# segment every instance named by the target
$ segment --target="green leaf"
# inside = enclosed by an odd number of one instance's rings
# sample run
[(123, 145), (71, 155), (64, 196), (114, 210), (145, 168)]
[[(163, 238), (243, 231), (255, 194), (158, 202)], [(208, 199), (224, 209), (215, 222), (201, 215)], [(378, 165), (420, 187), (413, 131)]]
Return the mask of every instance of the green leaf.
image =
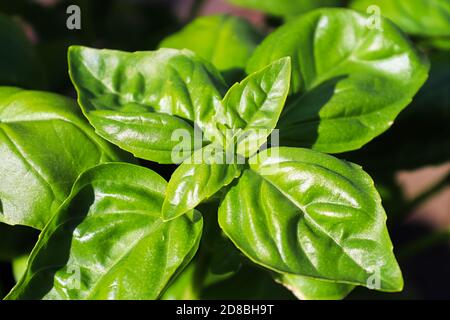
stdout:
[[(204, 144), (200, 135), (195, 134), (194, 129), (190, 124), (180, 118), (166, 114), (160, 113), (130, 113), (117, 111), (101, 110), (96, 110), (89, 113), (89, 119), (92, 125), (96, 128), (96, 132), (121, 148), (130, 152), (139, 158), (154, 160), (160, 163), (177, 163), (176, 159), (183, 160), (189, 152), (199, 148)], [(175, 135), (176, 131), (180, 133), (179, 136)], [(179, 154), (174, 152), (178, 150)]]
[(242, 256), (227, 237), (223, 233), (220, 228), (217, 221), (218, 201), (209, 201), (201, 204), (198, 208), (202, 213), (203, 217), (203, 230), (201, 243), (196, 255), (187, 267), (183, 271), (170, 285), (164, 293), (161, 299), (168, 300), (195, 300), (200, 299), (203, 289), (212, 285), (230, 278), (238, 272), (242, 263)]
[(238, 142), (237, 147), (237, 153), (247, 157), (253, 155), (266, 141), (268, 137), (276, 126), (287, 97), (289, 90), (291, 67), (290, 58), (286, 57), (276, 61), (261, 70), (251, 74), (240, 83), (236, 83), (227, 93), (223, 101), (227, 119), (227, 127), (232, 129), (239, 130), (236, 136)]
[(403, 112), (390, 130), (360, 150), (349, 154), (344, 154), (345, 158), (361, 164), (370, 172), (386, 173), (401, 170), (411, 170), (430, 165), (438, 165), (448, 161), (450, 157), (450, 105), (450, 62), (447, 52), (433, 52), (430, 56), (431, 65), (430, 76), (426, 83), (421, 89), (410, 106)]
[(13, 275), (16, 282), (20, 281), (21, 278), (25, 272), (26, 271), (28, 259), (29, 255), (27, 254), (28, 255), (23, 255), (16, 258), (12, 261), (12, 263)]
[(288, 56), (292, 58), (291, 95), (278, 124), (280, 131), (280, 144), (288, 146), (310, 147), (314, 150), (331, 153), (339, 153), (359, 148), (389, 128), (398, 114), (406, 107), (427, 78), (428, 64), (414, 49), (409, 41), (391, 22), (383, 18), (379, 29), (368, 26), (368, 16), (346, 9), (321, 9), (307, 14), (286, 24), (272, 34), (259, 46), (250, 60), (247, 70), (250, 73), (282, 57)]
[(224, 187), (229, 184), (240, 175), (241, 169), (234, 157), (227, 161), (227, 155), (221, 148), (214, 145), (209, 145), (195, 153), (176, 169), (169, 181), (164, 202), (162, 209), (164, 220), (171, 220), (193, 209), (203, 201), (211, 197)]
[(354, 286), (352, 285), (341, 283), (336, 283), (328, 281), (324, 281), (306, 277), (289, 274), (278, 274), (275, 278), (278, 282), (282, 284), (287, 288), (298, 298), (302, 300), (342, 300), (353, 290)]
[(401, 272), (392, 251), (392, 245), (385, 225), (386, 216), (381, 204), (381, 200), (369, 176), (358, 166), (311, 150), (288, 148), (273, 148), (262, 152), (256, 157), (250, 159), (250, 170), (244, 171), (237, 184), (230, 188), (219, 209), (219, 222), (222, 228), (239, 249), (255, 262), (277, 272), (366, 286), (370, 277), (379, 275), (379, 290), (388, 291), (397, 291), (402, 289), (403, 283)]
[(11, 87), (0, 87), (0, 198), (1, 208), (0, 221), (9, 224), (20, 224), (42, 229), (56, 210), (69, 194), (75, 180), (83, 171), (100, 163), (128, 159), (128, 157), (95, 134), (91, 127), (84, 119), (75, 102), (62, 96), (49, 93), (34, 91), (27, 91)]
[(185, 27), (180, 31), (166, 38), (161, 42), (160, 47), (179, 49), (187, 49), (191, 50), (201, 57), (211, 62), (223, 74), (226, 79), (234, 79), (236, 74), (238, 74), (245, 69), (247, 62), (255, 48), (262, 38), (262, 35), (249, 23), (245, 20), (241, 18), (229, 15), (216, 15), (212, 16), (199, 17)]
[(199, 299), (199, 290), (198, 285), (196, 281), (197, 274), (197, 266), (194, 259), (191, 262), (181, 273), (170, 285), (165, 291), (161, 297), (162, 300), (195, 300)]
[(0, 13), (0, 41), (1, 45), (0, 50), (0, 85), (8, 85), (23, 86), (29, 88), (42, 88), (44, 81), (43, 70), (36, 53), (33, 47), (27, 38), (24, 32), (18, 23), (7, 16)]
[(120, 163), (99, 165), (83, 173), (75, 184), (72, 193), (43, 231), (38, 242), (31, 254), (26, 274), (6, 298), (9, 299), (157, 299), (173, 277), (187, 265), (197, 250), (202, 230), (202, 219), (198, 212), (192, 212), (168, 223), (163, 222), (160, 214), (166, 183), (160, 176), (150, 170), (129, 164)]
[(349, 6), (354, 9), (366, 12), (369, 7), (374, 5), (378, 7), (382, 15), (389, 18), (406, 32), (414, 35), (430, 37), (443, 36), (450, 36), (450, 2), (447, 0), (415, 0), (411, 1), (397, 0), (353, 0)]
[(333, 7), (342, 5), (343, 1), (341, 0), (227, 0), (230, 2), (237, 5), (248, 8), (259, 10), (272, 15), (285, 17), (296, 16), (300, 15), (317, 8), (324, 7)]
[[(176, 143), (170, 141), (169, 134), (176, 129), (186, 129), (191, 133), (194, 123), (201, 128), (207, 139), (213, 140), (220, 136), (216, 127), (217, 115), (222, 114), (220, 101), (225, 88), (222, 77), (214, 67), (188, 50), (162, 49), (155, 51), (130, 53), (111, 50), (99, 50), (83, 47), (71, 46), (68, 54), (70, 75), (78, 93), (78, 100), (85, 114), (99, 135), (142, 158), (163, 163), (169, 163), (172, 149)], [(165, 116), (158, 116), (161, 112)]]

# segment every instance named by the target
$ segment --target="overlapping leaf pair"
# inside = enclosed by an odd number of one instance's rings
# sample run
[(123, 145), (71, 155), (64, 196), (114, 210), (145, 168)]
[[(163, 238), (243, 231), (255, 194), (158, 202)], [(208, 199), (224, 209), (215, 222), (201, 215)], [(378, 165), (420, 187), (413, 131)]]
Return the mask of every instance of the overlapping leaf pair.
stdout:
[[(158, 298), (195, 253), (201, 236), (202, 217), (194, 208), (211, 197), (220, 197), (219, 223), (223, 231), (242, 252), (254, 262), (273, 271), (277, 280), (289, 287), (297, 296), (310, 298), (319, 295), (343, 297), (356, 285), (368, 286), (368, 279), (378, 275), (379, 291), (401, 291), (403, 282), (385, 224), (386, 216), (372, 180), (360, 167), (320, 152), (335, 153), (357, 149), (387, 129), (398, 114), (408, 103), (426, 79), (428, 65), (398, 30), (390, 22), (383, 20), (382, 30), (367, 28), (367, 16), (348, 10), (328, 9), (313, 12), (291, 22), (268, 37), (257, 49), (247, 64), (248, 77), (228, 89), (219, 71), (211, 64), (190, 51), (164, 48), (157, 51), (131, 53), (75, 47), (69, 50), (70, 73), (84, 114), (100, 136), (139, 158), (164, 163), (173, 163), (173, 151), (180, 143), (172, 137), (177, 129), (189, 133), (187, 155), (168, 183), (149, 170), (128, 164), (106, 164), (87, 171), (77, 180), (71, 194), (45, 228), (30, 258), (26, 274), (8, 298)], [(280, 130), (281, 146), (257, 152), (275, 128)], [(73, 283), (73, 269), (78, 270), (79, 282)], [(231, 152), (232, 163), (213, 160), (227, 158)], [(196, 127), (202, 131), (202, 137), (195, 135)], [(199, 153), (201, 162), (191, 161)], [(227, 130), (231, 130), (232, 142), (228, 140)]]

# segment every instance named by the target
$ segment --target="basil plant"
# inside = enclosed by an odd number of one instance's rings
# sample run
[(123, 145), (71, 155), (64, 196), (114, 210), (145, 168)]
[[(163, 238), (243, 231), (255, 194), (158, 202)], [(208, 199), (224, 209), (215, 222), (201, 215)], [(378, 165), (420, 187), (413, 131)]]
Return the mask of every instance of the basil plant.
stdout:
[[(73, 46), (68, 51), (70, 76), (78, 94), (78, 105), (98, 136), (94, 138), (86, 126), (44, 109), (35, 117), (29, 116), (24, 126), (46, 118), (72, 122), (73, 130), (85, 132), (84, 137), (71, 136), (72, 141), (65, 143), (66, 133), (58, 134), (62, 157), (78, 145), (91, 144), (90, 149), (78, 150), (79, 156), (88, 156), (100, 163), (86, 169), (76, 180), (66, 198), (48, 220), (30, 257), (24, 275), (6, 298), (14, 299), (157, 299), (164, 295), (196, 254), (202, 236), (203, 218), (214, 213), (200, 211), (203, 205), (213, 202), (218, 204), (217, 218), (222, 232), (249, 261), (269, 271), (275, 280), (286, 286), (299, 298), (344, 298), (356, 285), (389, 292), (402, 291), (403, 279), (386, 226), (386, 214), (373, 181), (360, 166), (330, 155), (358, 149), (389, 128), (397, 116), (409, 103), (427, 78), (428, 64), (399, 29), (383, 18), (380, 29), (368, 27), (366, 15), (346, 9), (319, 9), (292, 20), (264, 39), (254, 51), (228, 49), (230, 55), (218, 60), (240, 61), (248, 75), (230, 87), (212, 60), (215, 55), (196, 54), (192, 50), (163, 47), (156, 51), (130, 53)], [(23, 146), (15, 145), (9, 122), (22, 116), (7, 111), (15, 105), (13, 92), (0, 93), (0, 110), (2, 147), (10, 145), (17, 155), (23, 154)], [(179, 164), (168, 182), (150, 169), (128, 163), (111, 144), (139, 158), (161, 164)], [(36, 181), (46, 181), (44, 187), (60, 196), (65, 189), (35, 166), (41, 155), (30, 153), (24, 165), (36, 169)], [(48, 210), (31, 211), (21, 203), (22, 214), (13, 221), (24, 224), (34, 220), (41, 227)], [(197, 30), (191, 26), (166, 43), (182, 47)], [(190, 48), (195, 51), (211, 52), (198, 43)], [(235, 46), (252, 38), (236, 39)], [(22, 130), (21, 122), (13, 122), (18, 131)], [(60, 130), (49, 122), (50, 130)], [(65, 162), (57, 158), (54, 166)], [(241, 60), (233, 60), (237, 51)]]

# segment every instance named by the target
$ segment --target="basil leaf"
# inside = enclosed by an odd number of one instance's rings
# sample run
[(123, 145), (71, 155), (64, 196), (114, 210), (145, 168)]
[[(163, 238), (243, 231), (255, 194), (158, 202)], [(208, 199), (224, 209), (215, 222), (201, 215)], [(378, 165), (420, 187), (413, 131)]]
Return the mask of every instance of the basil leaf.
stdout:
[(69, 194), (72, 186), (77, 177), (87, 169), (101, 163), (128, 159), (128, 157), (99, 137), (95, 133), (82, 116), (76, 104), (71, 100), (55, 94), (35, 91), (27, 91), (11, 87), (0, 87), (0, 221), (9, 224), (20, 224), (42, 229), (56, 210)]
[(170, 285), (165, 291), (161, 297), (161, 300), (196, 300), (200, 299), (199, 294), (200, 289), (197, 282), (197, 266), (194, 259), (181, 273)]
[(280, 273), (286, 273), (365, 286), (372, 275), (379, 275), (380, 290), (389, 291), (397, 291), (402, 289), (403, 283), (401, 273), (392, 251), (392, 246), (385, 224), (386, 216), (381, 204), (381, 200), (369, 176), (356, 165), (308, 149), (274, 148), (262, 152), (255, 158), (250, 159), (250, 170), (244, 171), (237, 184), (230, 188), (219, 209), (219, 222), (222, 228), (239, 249), (255, 262)]
[(314, 150), (331, 153), (339, 153), (359, 148), (389, 128), (398, 114), (406, 107), (427, 78), (428, 64), (414, 49), (410, 43), (396, 27), (386, 19), (381, 19), (381, 29), (371, 28), (367, 25), (369, 20), (368, 16), (346, 9), (320, 9), (305, 15), (285, 25), (271, 35), (259, 46), (250, 60), (247, 70), (250, 73), (281, 57), (288, 56), (292, 58), (291, 96), (279, 121), (281, 144), (288, 146), (310, 147)]
[(252, 25), (242, 18), (228, 15), (216, 15), (212, 16), (199, 17), (185, 27), (180, 31), (166, 38), (161, 42), (160, 47), (179, 49), (187, 49), (191, 50), (201, 57), (212, 63), (222, 74), (230, 82), (235, 79), (242, 73), (246, 66), (247, 62), (258, 43), (262, 40), (262, 36)]
[(40, 88), (44, 86), (44, 82), (43, 69), (35, 51), (19, 24), (4, 14), (0, 13), (0, 41), (1, 45), (0, 50), (0, 85), (9, 85), (22, 86), (30, 88)]
[[(69, 49), (69, 67), (71, 78), (77, 90), (79, 102), (85, 114), (99, 135), (142, 158), (163, 163), (170, 162), (170, 143), (167, 138), (170, 131), (177, 128), (185, 129), (187, 124), (181, 122), (177, 117), (196, 123), (203, 131), (207, 139), (213, 140), (220, 136), (216, 127), (217, 117), (220, 113), (222, 94), (226, 90), (222, 78), (214, 67), (187, 50), (161, 49), (157, 51), (129, 53), (111, 50), (99, 50), (72, 45)], [(163, 132), (155, 134), (159, 122), (165, 122), (169, 125)], [(148, 113), (161, 113), (166, 114), (163, 121)], [(124, 119), (122, 124), (116, 119)]]
[(300, 15), (317, 8), (324, 7), (329, 7), (340, 6), (343, 1), (341, 0), (263, 0), (265, 1), (257, 0), (228, 0), (232, 3), (244, 7), (259, 10), (272, 15), (279, 16), (287, 17)]
[(431, 67), (429, 79), (421, 89), (410, 106), (403, 112), (390, 130), (360, 150), (349, 154), (344, 154), (345, 158), (361, 164), (371, 173), (377, 172), (385, 174), (389, 172), (393, 173), (399, 170), (411, 170), (430, 165), (439, 165), (450, 159), (450, 116), (450, 62), (447, 52), (435, 52), (430, 55)]
[(209, 145), (193, 154), (188, 160), (177, 168), (169, 181), (164, 202), (162, 209), (164, 220), (171, 220), (193, 209), (203, 201), (211, 197), (224, 187), (229, 184), (240, 175), (241, 170), (234, 157), (227, 162), (227, 155), (221, 148), (214, 145)]
[(29, 255), (23, 255), (16, 258), (12, 261), (12, 268), (14, 280), (18, 283), (25, 272), (25, 271), (27, 267), (28, 259)]
[(31, 254), (25, 275), (7, 297), (7, 299), (154, 299), (159, 297), (171, 279), (187, 265), (197, 250), (202, 230), (202, 218), (196, 211), (165, 224), (160, 215), (166, 183), (159, 175), (147, 169), (129, 164), (118, 163), (101, 165), (89, 170), (82, 174), (75, 184), (72, 193), (43, 231), (37, 244)]
[(353, 9), (365, 11), (371, 6), (376, 5), (379, 9), (381, 14), (389, 18), (398, 25), (406, 32), (412, 34), (422, 36), (450, 36), (450, 2), (447, 0), (416, 0), (412, 1), (394, 0), (379, 0), (375, 1), (369, 0), (353, 0), (350, 5)]
[(236, 83), (227, 93), (223, 101), (226, 112), (227, 122), (227, 128), (240, 129), (236, 137), (238, 141), (237, 148), (237, 153), (247, 157), (253, 154), (266, 142), (268, 137), (276, 126), (287, 97), (289, 90), (290, 77), (291, 69), (290, 58), (286, 57), (278, 60), (265, 68), (250, 75), (240, 83)]
[(302, 300), (339, 300), (343, 299), (353, 290), (354, 286), (348, 284), (329, 282), (306, 277), (288, 274), (278, 274), (275, 278), (278, 282), (282, 284), (287, 288), (298, 298)]
[[(106, 137), (113, 143), (123, 149), (131, 152), (137, 157), (145, 159), (149, 159), (167, 164), (176, 162), (176, 159), (183, 159), (187, 156), (185, 154), (202, 146), (203, 142), (200, 136), (196, 135), (192, 126), (181, 118), (161, 113), (152, 113), (148, 112), (130, 113), (117, 111), (101, 110), (90, 111), (89, 119), (92, 125), (96, 128), (96, 132), (101, 136)], [(180, 142), (174, 134), (178, 129), (180, 133), (179, 138), (185, 139)], [(174, 152), (179, 146), (181, 154), (176, 154), (179, 158), (174, 158)]]

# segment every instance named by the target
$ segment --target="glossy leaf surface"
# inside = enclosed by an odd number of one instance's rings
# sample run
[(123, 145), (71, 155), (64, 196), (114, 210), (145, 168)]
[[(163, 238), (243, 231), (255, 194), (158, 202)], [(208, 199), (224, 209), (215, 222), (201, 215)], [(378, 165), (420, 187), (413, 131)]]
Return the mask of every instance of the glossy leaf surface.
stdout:
[(279, 123), (281, 144), (289, 146), (309, 147), (315, 150), (330, 153), (339, 153), (359, 148), (389, 128), (397, 116), (408, 104), (427, 78), (428, 64), (422, 56), (418, 54), (401, 32), (389, 21), (383, 18), (380, 23), (381, 29), (374, 28), (368, 25), (369, 17), (360, 13), (345, 9), (320, 9), (300, 17), (281, 27), (262, 42), (250, 60), (247, 70), (250, 73), (282, 57), (288, 56), (292, 58), (291, 96), (284, 110)]
[(0, 221), (10, 224), (20, 224), (42, 229), (54, 212), (69, 194), (73, 183), (83, 171), (100, 163), (128, 159), (124, 154), (96, 135), (92, 128), (84, 119), (75, 102), (59, 95), (35, 91), (27, 91), (12, 87), (0, 87)]
[(230, 160), (230, 164), (227, 164), (227, 154), (221, 149), (213, 145), (209, 145), (193, 154), (188, 160), (177, 168), (169, 181), (163, 206), (163, 216), (165, 220), (171, 220), (193, 209), (203, 201), (211, 197), (224, 187), (229, 184), (240, 175), (241, 169), (234, 159), (234, 155)]
[(198, 212), (193, 212), (165, 224), (161, 218), (161, 210), (166, 184), (163, 178), (148, 169), (128, 164), (119, 163), (101, 165), (85, 172), (77, 181), (70, 196), (44, 230), (36, 246), (31, 254), (27, 270), (24, 276), (8, 296), (8, 299), (157, 299), (171, 279), (186, 266), (197, 250), (202, 230), (202, 218)]
[[(69, 67), (72, 80), (78, 92), (78, 98), (85, 114), (100, 135), (139, 157), (162, 163), (170, 163), (170, 148), (176, 144), (168, 140), (169, 133), (175, 129), (186, 129), (187, 124), (180, 119), (186, 120), (193, 127), (193, 122), (201, 128), (207, 139), (214, 140), (219, 135), (216, 127), (217, 115), (222, 113), (220, 101), (225, 90), (223, 79), (214, 67), (187, 50), (163, 49), (156, 51), (130, 53), (111, 50), (99, 50), (83, 47), (74, 46), (69, 49)], [(167, 126), (164, 130), (158, 132), (159, 125)], [(161, 113), (165, 116), (154, 115)]]
[[(138, 158), (154, 160), (161, 163), (175, 163), (177, 158), (174, 157), (174, 151), (178, 146), (180, 153), (175, 154), (181, 159), (185, 158), (184, 154), (192, 151), (202, 146), (203, 142), (200, 135), (196, 135), (192, 126), (187, 122), (180, 118), (166, 114), (160, 113), (133, 113), (104, 110), (98, 110), (90, 112), (89, 117), (91, 124), (96, 128), (96, 132), (121, 148), (132, 153)], [(178, 129), (179, 135), (174, 134)]]
[(353, 9), (360, 10), (365, 12), (371, 6), (375, 5), (380, 9), (381, 14), (389, 18), (399, 26), (406, 32), (412, 34), (422, 36), (450, 36), (450, 2), (447, 0), (412, 0), (408, 1), (400, 0), (353, 0), (350, 5)]
[(196, 280), (197, 276), (196, 272), (197, 272), (196, 264), (194, 264), (195, 260), (193, 260), (170, 285), (165, 291), (161, 297), (162, 300), (195, 300), (199, 299), (199, 284)]
[(450, 62), (447, 51), (430, 53), (431, 70), (429, 78), (419, 92), (410, 106), (403, 112), (390, 130), (360, 150), (352, 153), (343, 155), (344, 158), (363, 165), (370, 172), (382, 173), (416, 169), (425, 166), (442, 164), (450, 159), (450, 104)]
[(261, 70), (253, 73), (241, 82), (234, 85), (227, 93), (223, 101), (227, 119), (227, 127), (236, 130), (237, 149), (236, 152), (241, 155), (248, 157), (254, 154), (266, 140), (276, 126), (287, 97), (289, 90), (291, 67), (290, 57), (279, 59)]
[(305, 149), (279, 148), (266, 150), (250, 163), (250, 170), (244, 171), (237, 184), (230, 188), (219, 209), (219, 222), (222, 228), (239, 249), (255, 262), (280, 273), (287, 273), (366, 286), (369, 278), (374, 274), (380, 274), (380, 290), (397, 291), (402, 289), (403, 283), (401, 273), (392, 251), (392, 246), (385, 224), (386, 216), (381, 204), (381, 200), (369, 176), (356, 165), (319, 153)]

